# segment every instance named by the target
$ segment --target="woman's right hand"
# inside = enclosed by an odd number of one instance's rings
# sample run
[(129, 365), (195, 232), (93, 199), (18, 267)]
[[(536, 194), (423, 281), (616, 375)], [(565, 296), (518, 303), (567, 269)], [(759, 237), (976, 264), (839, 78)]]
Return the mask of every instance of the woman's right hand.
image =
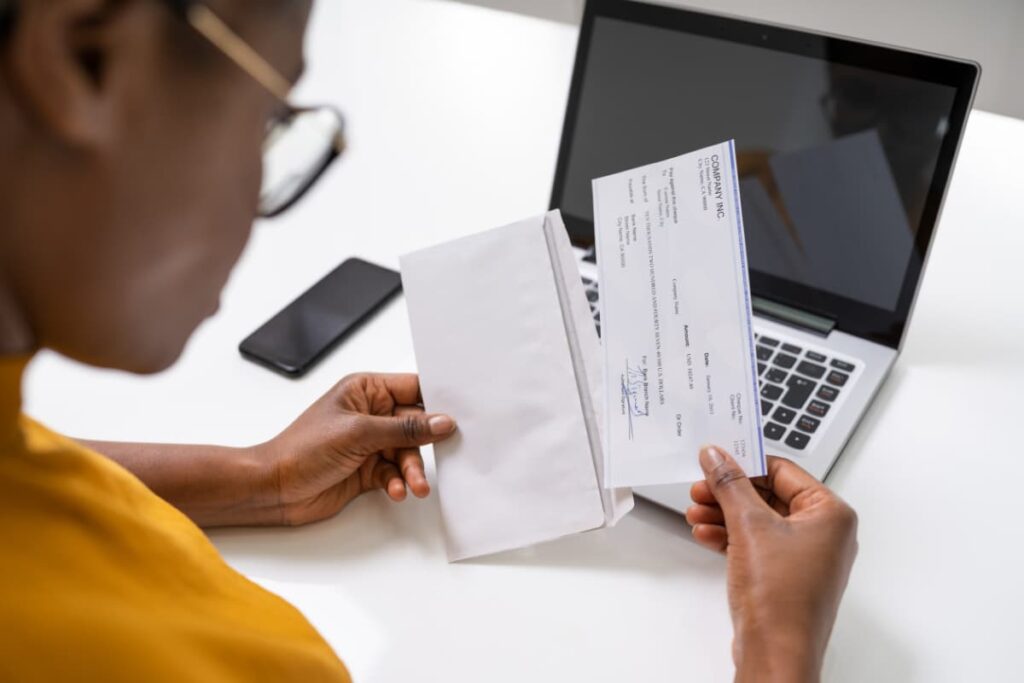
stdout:
[(767, 477), (750, 480), (727, 453), (711, 446), (699, 454), (706, 480), (693, 485), (690, 495), (696, 503), (686, 511), (695, 539), (704, 546), (727, 555), (728, 594), (734, 629), (733, 653), (738, 681), (818, 681), (823, 656), (857, 550), (857, 515), (845, 502), (800, 467), (787, 460), (770, 456)]

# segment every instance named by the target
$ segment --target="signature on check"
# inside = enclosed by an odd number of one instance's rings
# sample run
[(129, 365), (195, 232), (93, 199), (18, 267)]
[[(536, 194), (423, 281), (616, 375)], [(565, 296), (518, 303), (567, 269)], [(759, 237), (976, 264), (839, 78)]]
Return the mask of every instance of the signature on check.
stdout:
[(622, 408), (627, 417), (628, 436), (631, 441), (634, 435), (634, 417), (649, 417), (649, 399), (647, 373), (647, 367), (632, 366), (627, 359), (625, 373), (621, 376)]

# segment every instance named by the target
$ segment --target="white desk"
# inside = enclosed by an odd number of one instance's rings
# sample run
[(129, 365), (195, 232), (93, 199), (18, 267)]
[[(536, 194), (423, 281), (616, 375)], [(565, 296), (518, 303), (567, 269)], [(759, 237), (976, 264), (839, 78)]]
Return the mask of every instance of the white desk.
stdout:
[[(349, 254), (394, 266), (402, 251), (531, 215), (546, 209), (577, 34), (569, 25), (442, 0), (323, 0), (316, 11), (304, 98), (339, 102), (350, 116), (352, 147), (345, 161), (292, 216), (258, 230), (224, 297), (222, 312), (202, 328), (179, 365), (159, 378), (138, 378), (84, 369), (47, 354), (33, 363), (28, 380), (28, 410), (56, 428), (83, 437), (243, 444), (270, 437), (341, 376), (354, 370), (413, 370), (414, 364), (404, 304), (398, 301), (302, 382), (289, 382), (243, 361), (234, 350), (240, 338)], [(861, 552), (829, 652), (827, 681), (988, 681), (1017, 679), (1023, 607), (1019, 532), (1024, 459), (1018, 438), (1024, 381), (1024, 266), (1024, 122), (977, 112), (972, 119), (905, 353), (830, 481), (861, 513)], [(723, 582), (724, 561), (693, 546), (683, 520), (644, 504), (617, 528), (454, 567), (444, 560), (436, 499), (393, 505), (374, 494), (359, 500), (335, 520), (298, 530), (225, 530), (211, 534), (232, 565), (287, 597), (309, 615), (361, 681), (722, 681), (731, 677), (730, 628)]]

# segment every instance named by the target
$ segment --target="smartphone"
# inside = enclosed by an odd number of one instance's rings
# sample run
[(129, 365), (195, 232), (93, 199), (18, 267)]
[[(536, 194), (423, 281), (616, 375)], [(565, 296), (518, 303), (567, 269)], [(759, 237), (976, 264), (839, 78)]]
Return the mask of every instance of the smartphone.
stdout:
[(241, 343), (239, 349), (243, 357), (291, 378), (302, 377), (344, 339), (401, 290), (401, 279), (398, 272), (352, 257), (344, 262), (263, 325)]

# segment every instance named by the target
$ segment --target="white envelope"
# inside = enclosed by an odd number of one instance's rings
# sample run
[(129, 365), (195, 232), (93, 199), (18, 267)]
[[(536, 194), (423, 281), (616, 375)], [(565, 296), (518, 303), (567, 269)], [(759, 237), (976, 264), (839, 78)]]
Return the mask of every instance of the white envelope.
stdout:
[(404, 256), (401, 265), (424, 401), (428, 411), (452, 414), (460, 428), (452, 438), (435, 446), (440, 504), (451, 562), (520, 547), (616, 523), (633, 505), (629, 489), (603, 490), (602, 420), (602, 353), (571, 247), (559, 212), (551, 213)]

